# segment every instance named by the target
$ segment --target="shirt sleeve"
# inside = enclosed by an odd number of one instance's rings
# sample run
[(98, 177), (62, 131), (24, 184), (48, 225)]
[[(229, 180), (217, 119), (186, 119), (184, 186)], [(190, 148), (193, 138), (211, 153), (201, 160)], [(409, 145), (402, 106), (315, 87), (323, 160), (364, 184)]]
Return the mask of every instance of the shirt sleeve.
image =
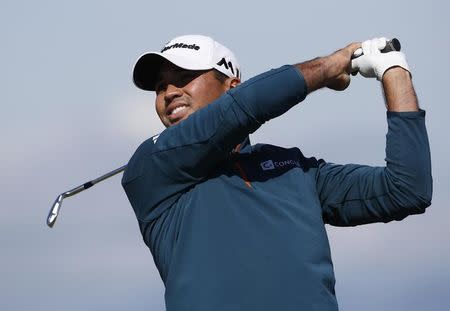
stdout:
[(373, 167), (361, 165), (339, 165), (322, 162), (319, 166), (317, 177), (317, 188), (323, 211), (324, 222), (338, 226), (349, 226), (377, 222), (388, 222), (394, 220), (400, 220), (409, 215), (423, 213), (431, 203), (432, 191), (431, 163), (428, 139), (425, 124), (425, 111), (421, 110), (417, 112), (387, 112), (388, 126), (388, 132), (386, 138), (386, 167)]
[(129, 162), (122, 180), (122, 184), (138, 219), (142, 221), (151, 221), (176, 201), (180, 194), (201, 181), (215, 169), (219, 162), (225, 159), (230, 151), (248, 135), (253, 132), (265, 122), (284, 113), (307, 96), (306, 84), (302, 75), (294, 66), (283, 66), (283, 67), (266, 72), (251, 79), (226, 93), (214, 102), (194, 113), (185, 120), (161, 133), (156, 141), (150, 138), (139, 147)]

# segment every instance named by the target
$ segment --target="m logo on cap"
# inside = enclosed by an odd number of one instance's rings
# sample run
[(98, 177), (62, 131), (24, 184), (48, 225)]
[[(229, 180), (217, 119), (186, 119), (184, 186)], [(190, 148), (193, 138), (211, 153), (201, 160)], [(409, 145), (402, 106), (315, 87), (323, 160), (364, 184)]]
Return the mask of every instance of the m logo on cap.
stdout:
[(226, 69), (231, 71), (236, 77), (240, 78), (240, 73), (238, 68), (236, 68), (236, 75), (235, 73), (233, 65), (231, 61), (229, 61), (227, 62), (225, 58), (223, 58), (216, 64), (219, 66), (224, 66)]

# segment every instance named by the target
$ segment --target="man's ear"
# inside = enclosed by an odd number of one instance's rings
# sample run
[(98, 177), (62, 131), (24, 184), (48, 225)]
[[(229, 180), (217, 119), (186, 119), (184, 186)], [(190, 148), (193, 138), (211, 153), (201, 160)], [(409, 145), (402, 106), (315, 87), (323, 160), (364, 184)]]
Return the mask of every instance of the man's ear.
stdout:
[(240, 79), (235, 77), (232, 77), (228, 78), (225, 82), (225, 83), (227, 90), (231, 89), (235, 87), (241, 83)]

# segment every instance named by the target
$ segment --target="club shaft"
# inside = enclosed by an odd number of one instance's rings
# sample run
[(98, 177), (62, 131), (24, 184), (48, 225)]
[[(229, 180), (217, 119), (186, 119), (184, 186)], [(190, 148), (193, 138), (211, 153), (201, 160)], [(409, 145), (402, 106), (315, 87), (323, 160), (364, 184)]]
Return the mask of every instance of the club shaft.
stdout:
[(87, 182), (83, 184), (68, 191), (63, 193), (64, 197), (69, 197), (74, 195), (89, 188), (98, 183), (115, 175), (125, 170), (126, 166), (125, 164), (124, 166), (123, 166), (105, 174), (97, 178)]
[(87, 189), (92, 186), (102, 181), (115, 175), (124, 171), (126, 167), (126, 165), (123, 165), (123, 166), (116, 169), (99, 177), (84, 184), (84, 189)]

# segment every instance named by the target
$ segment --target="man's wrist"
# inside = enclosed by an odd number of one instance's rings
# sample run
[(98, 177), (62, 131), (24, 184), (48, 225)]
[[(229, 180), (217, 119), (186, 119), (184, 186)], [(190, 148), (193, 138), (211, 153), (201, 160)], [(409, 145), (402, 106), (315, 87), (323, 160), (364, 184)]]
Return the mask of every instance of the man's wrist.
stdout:
[(305, 80), (307, 87), (308, 93), (312, 92), (323, 87), (324, 74), (323, 57), (319, 57), (314, 59), (294, 65), (302, 74)]
[(386, 83), (393, 83), (394, 81), (402, 83), (408, 83), (408, 81), (411, 81), (411, 76), (410, 72), (403, 68), (399, 66), (393, 66), (385, 71), (384, 76), (383, 74), (382, 80), (383, 84)]
[(339, 69), (337, 55), (333, 54), (328, 56), (320, 57), (301, 63), (295, 65), (297, 69), (301, 71), (304, 77), (308, 88), (308, 94), (318, 89), (328, 86), (330, 82), (334, 80), (338, 76), (343, 72)]
[(417, 111), (419, 110), (417, 98), (414, 89), (410, 73), (401, 67), (396, 66), (386, 70), (382, 78), (383, 89), (385, 96), (387, 109), (390, 111), (396, 111), (400, 112), (407, 111)]
[(346, 55), (344, 55), (344, 50), (340, 50), (326, 57), (324, 57), (324, 61), (326, 66), (326, 76), (327, 82), (331, 82), (330, 81), (335, 79), (342, 74), (347, 72), (346, 71), (347, 67), (349, 63), (347, 59), (350, 59), (350, 57), (346, 57)]

